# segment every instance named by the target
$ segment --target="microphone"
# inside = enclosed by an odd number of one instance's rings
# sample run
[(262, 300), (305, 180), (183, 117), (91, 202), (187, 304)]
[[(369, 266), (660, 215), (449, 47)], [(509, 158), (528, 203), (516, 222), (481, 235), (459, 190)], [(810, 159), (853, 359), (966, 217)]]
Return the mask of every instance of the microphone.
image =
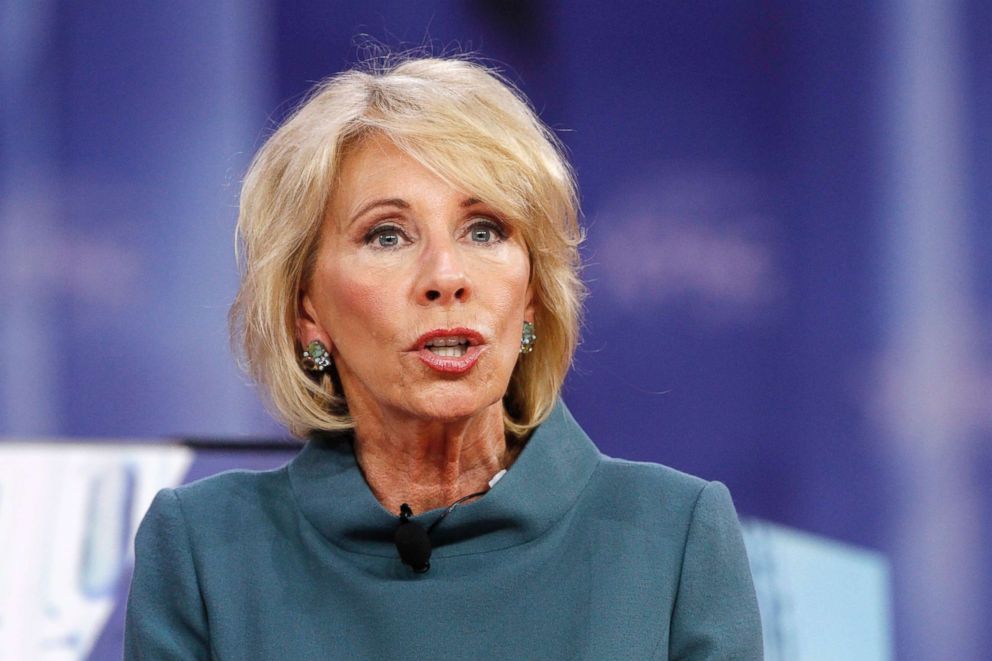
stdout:
[(419, 523), (408, 518), (414, 513), (407, 503), (402, 503), (400, 510), (400, 522), (394, 533), (394, 541), (402, 561), (413, 569), (414, 573), (424, 573), (429, 570), (432, 545), (427, 530)]
[[(421, 523), (409, 519), (413, 514), (412, 508), (406, 503), (401, 504), (399, 524), (394, 532), (394, 542), (403, 563), (409, 566), (416, 573), (426, 573), (430, 568), (430, 558), (432, 550), (432, 543), (430, 539), (430, 533), (454, 508), (467, 500), (485, 495), (489, 489), (458, 498), (426, 530)], [(502, 469), (487, 483), (490, 489), (507, 473), (506, 469)]]

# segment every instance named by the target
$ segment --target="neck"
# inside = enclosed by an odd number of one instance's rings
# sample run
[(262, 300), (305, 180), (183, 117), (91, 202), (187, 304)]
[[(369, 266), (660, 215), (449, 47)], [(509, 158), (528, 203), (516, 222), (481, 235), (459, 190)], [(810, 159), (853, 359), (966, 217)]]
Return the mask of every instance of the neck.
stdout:
[(449, 505), (456, 500), (470, 494), (487, 490), (489, 480), (500, 470), (509, 466), (515, 456), (507, 446), (504, 431), (502, 402), (497, 402), (470, 418), (451, 422), (403, 418), (380, 411), (367, 411), (355, 416), (355, 450), (358, 463), (371, 490), (384, 508), (398, 514), (401, 503), (408, 503), (416, 514)]

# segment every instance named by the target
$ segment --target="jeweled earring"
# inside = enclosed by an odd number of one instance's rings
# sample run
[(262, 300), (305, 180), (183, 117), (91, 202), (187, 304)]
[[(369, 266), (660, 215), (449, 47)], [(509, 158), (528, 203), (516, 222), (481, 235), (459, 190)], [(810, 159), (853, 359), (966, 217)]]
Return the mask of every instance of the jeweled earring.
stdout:
[(535, 328), (533, 323), (524, 320), (520, 348), (519, 353), (523, 354), (532, 353), (537, 337), (534, 331)]
[(312, 340), (307, 346), (302, 355), (302, 365), (306, 370), (314, 372), (322, 372), (331, 365), (330, 356), (325, 345), (319, 340)]

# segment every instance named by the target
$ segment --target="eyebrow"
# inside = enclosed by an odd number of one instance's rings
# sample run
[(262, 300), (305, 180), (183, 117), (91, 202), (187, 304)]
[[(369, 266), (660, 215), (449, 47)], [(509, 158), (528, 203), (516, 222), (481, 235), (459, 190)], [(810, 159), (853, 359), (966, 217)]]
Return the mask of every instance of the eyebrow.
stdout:
[(374, 200), (361, 208), (351, 219), (348, 224), (349, 226), (354, 223), (357, 219), (374, 209), (381, 206), (388, 206), (403, 209), (409, 209), (410, 205), (401, 198), (391, 198), (387, 199), (380, 199)]
[[(362, 207), (351, 219), (348, 224), (349, 226), (354, 223), (357, 219), (374, 209), (381, 206), (395, 207), (401, 209), (409, 209), (411, 204), (400, 198), (387, 198), (374, 200)], [(472, 197), (461, 202), (460, 207), (466, 208), (482, 203), (479, 199)]]

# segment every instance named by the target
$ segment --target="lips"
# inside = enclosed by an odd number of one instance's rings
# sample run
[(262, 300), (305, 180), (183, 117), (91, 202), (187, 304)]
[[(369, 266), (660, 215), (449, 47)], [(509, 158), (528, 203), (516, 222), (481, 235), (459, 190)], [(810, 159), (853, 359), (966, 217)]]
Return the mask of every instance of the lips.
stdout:
[(421, 336), (410, 350), (416, 352), (423, 363), (435, 371), (452, 374), (465, 373), (473, 367), (487, 347), (483, 342), (483, 338), (481, 334), (471, 329), (460, 327), (447, 329), (435, 329)]

